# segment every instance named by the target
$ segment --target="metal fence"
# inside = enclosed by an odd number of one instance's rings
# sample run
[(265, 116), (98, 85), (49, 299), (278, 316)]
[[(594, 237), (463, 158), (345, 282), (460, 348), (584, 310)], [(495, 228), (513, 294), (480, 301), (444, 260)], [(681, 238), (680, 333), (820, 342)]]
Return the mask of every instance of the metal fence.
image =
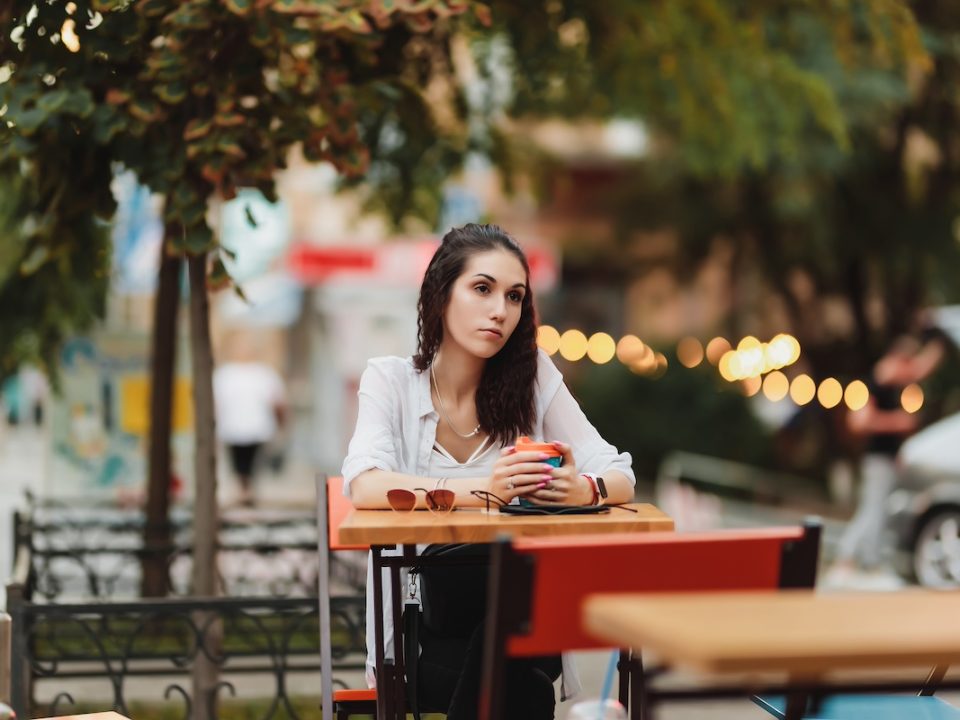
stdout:
[[(20, 717), (58, 715), (74, 700), (67, 688), (85, 681), (106, 683), (113, 708), (128, 715), (131, 693), (140, 701), (161, 704), (165, 716), (193, 717), (197, 702), (214, 703), (236, 694), (269, 699), (260, 717), (299, 717), (291, 698), (291, 681), (299, 675), (320, 694), (316, 524), (311, 515), (253, 517), (252, 511), (224, 520), (220, 534), (219, 569), (229, 597), (201, 599), (182, 596), (161, 600), (137, 600), (142, 556), (142, 519), (120, 512), (89, 517), (82, 512), (34, 508), (32, 513), (16, 516), (14, 525), (16, 557), (13, 581), (7, 585), (7, 606), (12, 619), (11, 701)], [(336, 671), (362, 671), (365, 653), (362, 561), (337, 559), (338, 594), (331, 598), (331, 625)], [(190, 575), (189, 527), (174, 524), (174, 544), (166, 549), (173, 595), (185, 593)], [(193, 696), (189, 679), (194, 662), (201, 655), (218, 668), (221, 682), (203, 701)], [(40, 686), (52, 689), (43, 705), (34, 701)], [(153, 679), (145, 689), (142, 678)]]

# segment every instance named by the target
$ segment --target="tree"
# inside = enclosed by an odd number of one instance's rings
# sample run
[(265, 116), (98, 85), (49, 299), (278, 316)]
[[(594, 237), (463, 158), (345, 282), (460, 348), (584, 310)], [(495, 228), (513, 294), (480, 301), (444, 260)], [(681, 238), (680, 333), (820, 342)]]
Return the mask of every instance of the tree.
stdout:
[[(818, 370), (863, 373), (891, 336), (904, 331), (923, 303), (950, 299), (959, 260), (952, 223), (957, 214), (956, 94), (958, 87), (958, 11), (941, 4), (900, 2), (702, 3), (691, 5), (626, 1), (601, 4), (569, 0), (520, 8), (506, 2), (493, 4), (494, 26), (512, 50), (515, 94), (506, 111), (517, 118), (558, 114), (572, 118), (638, 117), (652, 135), (650, 159), (622, 165), (620, 187), (601, 207), (614, 217), (620, 244), (612, 250), (620, 262), (637, 230), (673, 229), (681, 239), (676, 266), (689, 273), (707, 258), (716, 238), (724, 238), (734, 246), (741, 278), (751, 272), (758, 274), (769, 292), (780, 297)], [(822, 334), (822, 308), (797, 293), (799, 285), (813, 286), (817, 298), (843, 298), (853, 318), (854, 332), (839, 342)], [(879, 301), (884, 311), (878, 321), (868, 309)], [(544, 32), (524, 32), (521, 18)]]

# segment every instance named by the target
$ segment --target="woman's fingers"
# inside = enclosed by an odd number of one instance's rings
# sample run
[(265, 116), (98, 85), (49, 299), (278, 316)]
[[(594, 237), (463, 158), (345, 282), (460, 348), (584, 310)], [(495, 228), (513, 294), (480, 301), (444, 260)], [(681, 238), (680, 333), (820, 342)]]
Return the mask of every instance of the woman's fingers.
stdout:
[(554, 441), (553, 444), (556, 449), (561, 452), (563, 457), (562, 464), (564, 466), (575, 464), (571, 445), (567, 443), (559, 441)]

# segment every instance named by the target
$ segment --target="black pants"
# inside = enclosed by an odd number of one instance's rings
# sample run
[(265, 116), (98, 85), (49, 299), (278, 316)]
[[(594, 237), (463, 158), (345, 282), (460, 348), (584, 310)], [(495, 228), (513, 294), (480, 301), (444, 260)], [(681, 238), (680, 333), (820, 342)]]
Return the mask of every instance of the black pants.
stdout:
[[(481, 623), (468, 639), (440, 636), (421, 626), (419, 639), (421, 650), (418, 669), (418, 699), (421, 712), (445, 712), (448, 720), (473, 720), (477, 719), (481, 676), (484, 629)], [(553, 720), (555, 711), (555, 696), (553, 682), (561, 675), (561, 661), (559, 655), (508, 660), (503, 670), (504, 686), (504, 720)]]

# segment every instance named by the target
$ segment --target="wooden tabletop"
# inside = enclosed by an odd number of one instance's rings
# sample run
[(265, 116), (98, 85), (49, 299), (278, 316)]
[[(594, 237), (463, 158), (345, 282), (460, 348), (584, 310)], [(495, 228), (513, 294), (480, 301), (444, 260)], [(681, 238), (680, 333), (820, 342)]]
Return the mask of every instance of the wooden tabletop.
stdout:
[(58, 716), (40, 719), (41, 720), (129, 720), (127, 717), (113, 711), (108, 711), (96, 713), (73, 715)]
[(871, 669), (960, 663), (960, 624), (957, 620), (960, 603), (960, 591), (904, 591), (892, 593), (851, 593), (821, 594), (800, 590), (777, 592), (594, 595), (588, 598), (583, 609), (585, 628), (596, 637), (622, 647), (642, 647), (655, 653), (660, 660), (710, 673), (766, 671), (781, 671), (800, 676), (835, 670)]
[(422, 543), (474, 543), (491, 542), (501, 535), (521, 536), (526, 537), (673, 530), (673, 520), (652, 504), (628, 504), (639, 512), (633, 513), (614, 508), (605, 514), (524, 516), (499, 514), (496, 510), (458, 509), (446, 514), (437, 514), (425, 510), (403, 513), (390, 510), (353, 510), (339, 527), (339, 541), (345, 544), (388, 545)]

